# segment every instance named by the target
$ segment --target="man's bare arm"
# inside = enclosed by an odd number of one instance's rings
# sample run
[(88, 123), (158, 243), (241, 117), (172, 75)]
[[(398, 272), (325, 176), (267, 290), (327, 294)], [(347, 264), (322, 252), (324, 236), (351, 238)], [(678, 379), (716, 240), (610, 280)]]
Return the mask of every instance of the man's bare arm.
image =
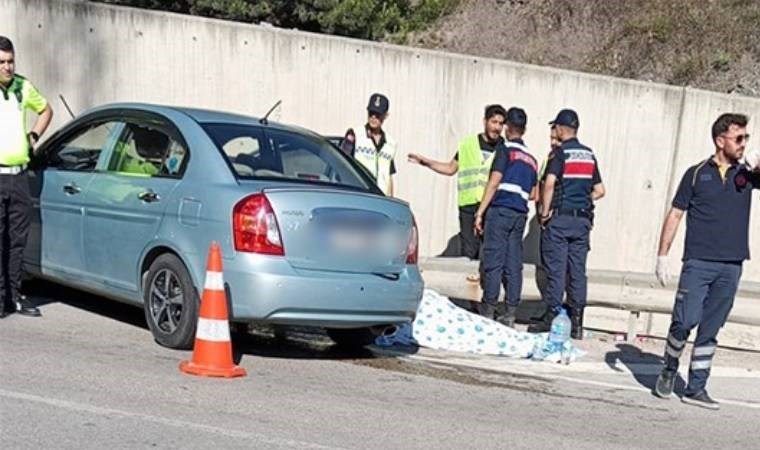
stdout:
[(555, 186), (557, 178), (555, 174), (548, 174), (546, 177), (543, 188), (542, 187), (541, 211), (539, 211), (539, 219), (543, 218), (547, 218), (550, 214), (554, 191)]
[(598, 183), (593, 186), (592, 190), (591, 195), (593, 201), (596, 201), (602, 198), (606, 193), (606, 191), (603, 183)]
[(451, 176), (457, 173), (458, 169), (458, 161), (454, 158), (447, 162), (439, 161), (428, 158), (420, 154), (414, 153), (410, 153), (408, 156), (408, 161), (427, 167), (439, 174)]
[(667, 215), (662, 227), (659, 244), (658, 252), (658, 256), (666, 256), (669, 252), (679, 225), (685, 211), (672, 207)]

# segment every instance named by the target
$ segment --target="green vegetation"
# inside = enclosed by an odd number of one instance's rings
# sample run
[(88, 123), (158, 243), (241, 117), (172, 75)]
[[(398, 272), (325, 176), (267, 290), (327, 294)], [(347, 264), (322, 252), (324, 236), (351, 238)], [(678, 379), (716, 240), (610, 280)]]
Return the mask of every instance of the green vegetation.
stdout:
[(385, 39), (403, 43), (409, 33), (424, 30), (445, 14), (452, 12), (459, 0), (252, 0), (94, 0), (102, 2), (143, 8), (156, 9), (250, 23), (267, 22), (280, 27), (327, 33), (373, 40)]

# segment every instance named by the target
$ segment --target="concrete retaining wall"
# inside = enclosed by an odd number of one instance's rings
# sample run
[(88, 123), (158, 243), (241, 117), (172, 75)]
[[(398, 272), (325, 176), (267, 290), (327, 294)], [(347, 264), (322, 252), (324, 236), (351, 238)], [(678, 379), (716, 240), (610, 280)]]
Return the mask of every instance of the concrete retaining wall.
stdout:
[[(57, 113), (53, 126), (60, 126), (67, 118), (57, 95), (62, 92), (76, 111), (110, 101), (144, 101), (230, 110), (261, 116), (278, 99), (284, 100), (276, 120), (299, 124), (326, 134), (342, 133), (346, 128), (363, 122), (367, 97), (376, 90), (389, 95), (392, 109), (386, 129), (397, 138), (402, 152), (416, 151), (444, 160), (453, 157), (458, 139), (468, 133), (481, 131), (483, 106), (490, 103), (524, 106), (530, 116), (526, 141), (540, 159), (548, 149), (548, 122), (561, 107), (572, 107), (580, 113), (580, 139), (596, 150), (608, 194), (599, 204), (589, 263), (591, 269), (651, 273), (662, 219), (683, 170), (712, 153), (709, 127), (718, 114), (732, 110), (751, 115), (750, 134), (760, 120), (760, 100), (500, 61), (180, 15), (62, 0), (0, 0), (0, 28), (17, 46), (18, 71), (32, 79), (52, 101)], [(458, 228), (455, 199), (455, 181), (406, 162), (402, 153), (396, 159), (398, 195), (411, 203), (420, 227), (422, 256), (438, 254)], [(760, 264), (746, 264), (744, 280), (760, 281)], [(677, 270), (683, 236), (683, 226), (671, 257)], [(760, 254), (760, 236), (753, 236), (752, 253)]]

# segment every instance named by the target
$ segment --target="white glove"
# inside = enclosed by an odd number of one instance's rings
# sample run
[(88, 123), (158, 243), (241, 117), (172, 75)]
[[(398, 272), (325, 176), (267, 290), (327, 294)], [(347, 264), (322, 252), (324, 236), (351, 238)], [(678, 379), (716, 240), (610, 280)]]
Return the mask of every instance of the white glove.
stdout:
[(667, 256), (657, 256), (656, 266), (655, 271), (656, 276), (658, 280), (663, 287), (666, 287), (671, 277), (668, 268)]
[(745, 164), (749, 170), (760, 170), (760, 149), (756, 149), (752, 151), (747, 151), (745, 154)]

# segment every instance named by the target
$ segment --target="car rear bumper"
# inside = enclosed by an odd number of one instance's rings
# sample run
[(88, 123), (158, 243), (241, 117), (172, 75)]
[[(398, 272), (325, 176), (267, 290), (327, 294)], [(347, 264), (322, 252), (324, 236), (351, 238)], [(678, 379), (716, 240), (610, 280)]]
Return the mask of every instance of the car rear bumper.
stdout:
[(416, 266), (407, 266), (395, 280), (376, 275), (310, 270), (295, 270), (286, 261), (273, 257), (237, 256), (232, 264), (225, 261), (224, 275), (232, 307), (232, 321), (261, 321), (269, 323), (340, 328), (350, 328), (402, 323), (413, 318), (423, 294), (424, 283)]

